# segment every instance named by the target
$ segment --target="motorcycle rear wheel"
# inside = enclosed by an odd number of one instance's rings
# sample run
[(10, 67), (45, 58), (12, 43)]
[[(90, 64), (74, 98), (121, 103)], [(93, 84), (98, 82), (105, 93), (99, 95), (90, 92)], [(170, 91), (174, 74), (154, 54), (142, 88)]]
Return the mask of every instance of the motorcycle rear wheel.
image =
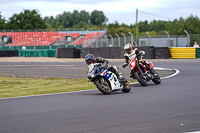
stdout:
[(143, 78), (141, 73), (137, 72), (135, 72), (136, 79), (137, 79), (139, 83), (143, 86), (147, 86), (147, 84), (148, 84), (146, 79)]
[(101, 76), (101, 80), (98, 80), (94, 81), (94, 83), (100, 92), (106, 95), (109, 95), (111, 92), (111, 88), (108, 81), (102, 77)]

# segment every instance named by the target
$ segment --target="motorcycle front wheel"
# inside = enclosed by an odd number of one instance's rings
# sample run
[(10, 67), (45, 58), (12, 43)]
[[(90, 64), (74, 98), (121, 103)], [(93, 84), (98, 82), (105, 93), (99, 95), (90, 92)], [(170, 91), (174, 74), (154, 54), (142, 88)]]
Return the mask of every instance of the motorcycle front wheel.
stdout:
[(137, 72), (135, 72), (136, 79), (137, 79), (139, 83), (143, 86), (147, 86), (147, 80), (143, 78), (141, 73)]
[(111, 92), (111, 88), (108, 81), (102, 77), (101, 78), (95, 81), (94, 82), (94, 83), (100, 92), (106, 95), (109, 95)]
[(155, 70), (151, 70), (151, 72), (154, 76), (155, 77), (151, 80), (156, 84), (160, 84), (161, 82), (160, 76), (158, 74)]

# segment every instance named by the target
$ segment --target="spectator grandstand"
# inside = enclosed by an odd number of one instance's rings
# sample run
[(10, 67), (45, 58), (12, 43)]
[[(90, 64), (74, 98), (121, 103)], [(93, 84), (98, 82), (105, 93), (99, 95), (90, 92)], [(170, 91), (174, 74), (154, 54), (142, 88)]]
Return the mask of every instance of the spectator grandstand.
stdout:
[[(90, 46), (93, 42), (97, 41), (95, 40), (98, 39), (104, 35), (104, 32), (98, 32), (94, 33), (92, 32), (85, 35), (86, 36), (81, 37), (72, 43), (72, 45), (82, 45), (80, 44), (84, 43), (85, 46)], [(83, 38), (83, 41), (82, 40)]]
[[(97, 39), (103, 36), (106, 33), (103, 31), (44, 31), (38, 32), (34, 31), (36, 32), (0, 32), (0, 38), (3, 37), (7, 37), (12, 39), (12, 42), (6, 42), (6, 45), (3, 46), (46, 46), (56, 44), (57, 40), (58, 41), (64, 42), (66, 40), (66, 36), (69, 36), (73, 38), (70, 43), (70, 45), (82, 45), (82, 43), (89, 45), (90, 45)], [(83, 38), (83, 42), (82, 40)]]

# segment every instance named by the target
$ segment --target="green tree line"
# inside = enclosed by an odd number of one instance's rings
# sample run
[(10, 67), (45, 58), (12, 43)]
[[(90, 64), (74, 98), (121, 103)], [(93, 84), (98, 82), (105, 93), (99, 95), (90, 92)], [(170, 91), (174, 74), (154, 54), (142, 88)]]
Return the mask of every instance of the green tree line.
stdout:
[[(6, 21), (4, 16), (1, 16), (1, 11), (0, 14), (0, 30), (7, 30), (34, 29), (67, 29), (71, 28), (75, 29), (84, 28), (106, 28), (108, 29), (108, 33), (115, 37), (115, 33), (116, 33), (121, 36), (121, 33), (124, 33), (125, 35), (129, 35), (128, 32), (130, 32), (136, 35), (136, 24), (132, 24), (128, 25), (124, 23), (120, 24), (116, 21), (113, 23), (105, 24), (108, 22), (108, 18), (106, 17), (102, 11), (95, 10), (90, 13), (84, 10), (80, 11), (75, 10), (72, 12), (73, 13), (64, 11), (62, 14), (59, 14), (55, 17), (51, 16), (47, 16), (43, 18), (42, 19), (41, 15), (38, 10), (29, 10), (25, 9), (19, 14), (15, 14), (7, 20)], [(193, 16), (192, 14), (187, 18), (180, 17), (179, 19), (175, 19), (172, 21), (168, 21), (154, 20), (150, 22), (146, 21), (140, 21), (138, 24), (139, 36), (147, 36), (146, 34), (147, 30), (149, 32), (151, 36), (162, 35), (166, 35), (165, 31), (166, 31), (171, 35), (185, 35), (184, 30), (187, 30), (189, 34), (200, 34), (200, 20), (198, 16)]]

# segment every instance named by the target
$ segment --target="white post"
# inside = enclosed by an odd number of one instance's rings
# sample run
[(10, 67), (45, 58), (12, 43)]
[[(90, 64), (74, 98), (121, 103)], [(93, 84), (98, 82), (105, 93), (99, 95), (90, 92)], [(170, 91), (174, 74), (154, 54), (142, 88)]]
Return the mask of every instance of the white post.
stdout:
[(185, 30), (184, 31), (187, 35), (187, 45), (189, 48), (190, 44), (190, 37), (189, 33)]
[(97, 37), (95, 35), (94, 37), (96, 41), (96, 48), (97, 46)]
[(168, 38), (168, 47), (170, 47), (170, 41), (169, 34), (166, 30), (165, 33), (167, 34)]
[(121, 33), (124, 37), (124, 46), (126, 43), (126, 36), (122, 33)]
[(108, 39), (106, 35), (103, 36), (106, 38), (107, 48), (108, 46)]
[(109, 33), (109, 36), (111, 37), (112, 47), (113, 45), (113, 38)]
[(149, 40), (148, 43), (149, 41), (148, 45), (150, 46), (151, 45), (150, 42), (150, 35), (147, 31), (146, 33), (148, 36)]
[(118, 38), (118, 45), (120, 48), (120, 38), (118, 34), (117, 33), (115, 34)]
[(131, 32), (127, 32), (131, 35), (131, 44), (133, 45), (134, 42), (135, 44), (136, 47), (137, 45), (137, 43), (135, 42), (133, 34)]

